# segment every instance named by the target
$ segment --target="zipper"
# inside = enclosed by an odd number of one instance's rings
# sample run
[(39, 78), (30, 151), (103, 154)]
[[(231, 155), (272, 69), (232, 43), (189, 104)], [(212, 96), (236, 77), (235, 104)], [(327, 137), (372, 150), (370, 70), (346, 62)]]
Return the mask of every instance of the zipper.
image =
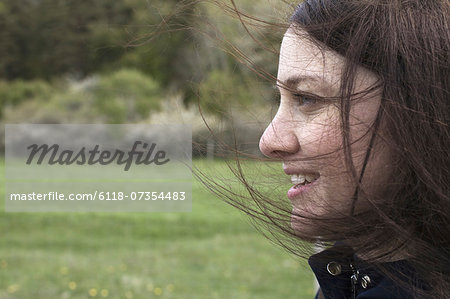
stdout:
[(350, 267), (353, 273), (351, 277), (352, 291), (352, 298), (355, 299), (356, 299), (358, 279), (359, 279), (359, 269), (358, 271), (352, 263), (351, 262)]

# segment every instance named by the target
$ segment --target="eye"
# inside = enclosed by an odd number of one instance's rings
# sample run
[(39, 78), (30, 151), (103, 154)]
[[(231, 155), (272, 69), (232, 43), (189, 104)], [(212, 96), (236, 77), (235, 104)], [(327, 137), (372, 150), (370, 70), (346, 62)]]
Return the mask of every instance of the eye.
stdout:
[(314, 97), (302, 94), (293, 94), (292, 96), (295, 101), (297, 101), (300, 106), (308, 106), (317, 104), (318, 100), (315, 98)]

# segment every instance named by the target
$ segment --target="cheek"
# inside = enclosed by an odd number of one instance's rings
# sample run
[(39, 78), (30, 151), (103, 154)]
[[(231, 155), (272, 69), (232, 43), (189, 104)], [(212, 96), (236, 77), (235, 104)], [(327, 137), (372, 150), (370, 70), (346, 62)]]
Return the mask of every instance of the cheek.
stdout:
[(350, 203), (355, 187), (345, 164), (344, 154), (342, 144), (342, 132), (338, 110), (334, 107), (330, 107), (326, 112), (311, 118), (307, 125), (305, 125), (298, 135), (303, 156), (307, 159), (306, 165), (320, 173), (320, 181), (313, 193), (309, 194), (305, 200), (296, 204), (297, 208), (303, 211), (307, 211), (308, 206), (316, 215), (333, 214), (337, 212), (343, 212), (348, 210), (346, 202)]
[(342, 142), (339, 115), (334, 107), (330, 107), (314, 115), (310, 115), (304, 123), (304, 125), (299, 127), (298, 132), (298, 138), (303, 156), (306, 158), (318, 159), (317, 162), (323, 159), (327, 159), (335, 154), (338, 149), (342, 147)]
[(377, 202), (383, 201), (383, 196), (387, 191), (391, 185), (395, 184), (395, 181), (392, 176), (394, 172), (394, 160), (391, 152), (383, 141), (379, 140), (378, 141), (373, 148), (373, 152), (367, 164), (362, 183), (363, 196)]
[[(366, 163), (360, 190), (359, 199), (359, 204), (362, 209), (369, 207), (375, 201), (382, 201), (383, 195), (388, 189), (392, 182), (393, 164), (394, 160), (392, 154), (384, 140), (382, 133), (384, 129), (382, 120), (372, 144), (370, 155)], [(379, 102), (377, 98), (373, 98), (367, 102), (354, 106), (352, 118), (350, 119), (352, 147), (352, 159), (359, 179), (363, 167), (373, 134), (374, 123), (379, 109)]]
[[(349, 179), (346, 169), (344, 155), (341, 122), (337, 112), (333, 112), (314, 123), (314, 136), (310, 136), (313, 141), (311, 151), (314, 157), (313, 161), (326, 185), (330, 188), (336, 189), (336, 191), (342, 191), (342, 189), (348, 186)], [(331, 190), (332, 193), (335, 190)]]

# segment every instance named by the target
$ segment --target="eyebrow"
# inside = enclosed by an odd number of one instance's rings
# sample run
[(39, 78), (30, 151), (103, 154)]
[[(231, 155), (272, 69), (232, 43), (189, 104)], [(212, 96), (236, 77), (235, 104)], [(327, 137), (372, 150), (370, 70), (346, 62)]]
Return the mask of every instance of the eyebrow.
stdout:
[(306, 76), (296, 75), (297, 76), (292, 76), (287, 78), (284, 82), (277, 80), (276, 84), (275, 84), (278, 88), (282, 88), (292, 90), (296, 90), (297, 86), (301, 83), (311, 83), (316, 84), (316, 85), (321, 91), (325, 92), (329, 92), (334, 90), (331, 83), (327, 81), (322, 77), (318, 75), (317, 76), (311, 75)]

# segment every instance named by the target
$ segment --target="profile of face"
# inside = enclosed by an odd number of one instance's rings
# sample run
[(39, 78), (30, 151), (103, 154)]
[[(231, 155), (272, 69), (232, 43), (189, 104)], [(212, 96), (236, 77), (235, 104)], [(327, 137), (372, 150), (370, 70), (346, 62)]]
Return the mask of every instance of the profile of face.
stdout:
[[(291, 221), (292, 228), (300, 234), (320, 237), (323, 232), (319, 231), (312, 219), (345, 217), (351, 215), (352, 201), (357, 183), (346, 166), (343, 147), (341, 117), (338, 96), (345, 58), (333, 51), (320, 48), (308, 38), (307, 33), (298, 28), (291, 27), (285, 34), (281, 45), (277, 83), (280, 94), (280, 105), (276, 114), (260, 139), (260, 150), (268, 157), (282, 160), (284, 173), (291, 178), (292, 186), (286, 193), (293, 206)], [(358, 71), (354, 82), (354, 98), (350, 105), (350, 139), (352, 158), (358, 176), (362, 168), (372, 133), (371, 129), (380, 106), (381, 97), (379, 92), (362, 93), (377, 82), (377, 75), (362, 67)], [(372, 194), (381, 197), (391, 179), (391, 156), (380, 138), (377, 138), (364, 174), (362, 188), (355, 206), (355, 214), (370, 210)]]

